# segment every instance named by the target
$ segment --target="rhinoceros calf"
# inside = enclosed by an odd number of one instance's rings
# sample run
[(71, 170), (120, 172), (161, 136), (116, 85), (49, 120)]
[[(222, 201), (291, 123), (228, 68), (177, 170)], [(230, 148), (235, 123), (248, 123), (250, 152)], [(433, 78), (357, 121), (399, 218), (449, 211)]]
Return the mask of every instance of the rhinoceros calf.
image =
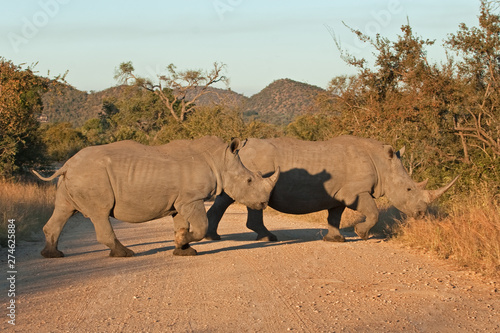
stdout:
[[(271, 172), (279, 165), (281, 170), (279, 179), (270, 197), (269, 206), (281, 212), (293, 214), (305, 214), (328, 209), (328, 232), (324, 240), (341, 242), (346, 240), (339, 230), (341, 216), (346, 207), (356, 210), (366, 216), (365, 222), (355, 225), (355, 232), (363, 239), (367, 239), (370, 230), (378, 220), (378, 210), (374, 199), (385, 195), (397, 209), (411, 216), (423, 214), (426, 210), (429, 203), (450, 188), (458, 177), (448, 185), (438, 190), (431, 191), (425, 190), (425, 183), (416, 184), (406, 172), (400, 160), (400, 155), (392, 147), (374, 140), (350, 136), (342, 136), (327, 141), (319, 142), (310, 142), (289, 138), (265, 139), (249, 139), (239, 153), (242, 161), (250, 170), (266, 174)], [(214, 205), (208, 211), (209, 225), (206, 239), (221, 239), (216, 230), (220, 220), (226, 209), (234, 200), (223, 194), (216, 198)], [(257, 239), (277, 240), (277, 238), (264, 226), (262, 210), (256, 210), (249, 207), (248, 212), (247, 227), (258, 233)]]
[(204, 205), (204, 200), (223, 191), (236, 200), (254, 209), (262, 209), (266, 207), (271, 191), (275, 184), (279, 175), (279, 169), (270, 177), (265, 179), (244, 167), (238, 155), (239, 140), (235, 139), (229, 146), (217, 137), (205, 137), (194, 141), (179, 140), (162, 146), (145, 146), (132, 141), (125, 141), (99, 146), (85, 148), (70, 159), (51, 177), (45, 178), (36, 173), (41, 179), (48, 181), (59, 176), (54, 213), (43, 228), (46, 238), (46, 245), (41, 254), (45, 257), (62, 257), (63, 253), (57, 249), (58, 239), (67, 220), (77, 211), (90, 218), (95, 228), (97, 240), (111, 249), (110, 256), (133, 256), (133, 252), (118, 241), (109, 220), (109, 216), (128, 222), (143, 222), (173, 214), (175, 233), (175, 255), (195, 255), (196, 251), (190, 247), (189, 242), (201, 240), (206, 234), (208, 222)]

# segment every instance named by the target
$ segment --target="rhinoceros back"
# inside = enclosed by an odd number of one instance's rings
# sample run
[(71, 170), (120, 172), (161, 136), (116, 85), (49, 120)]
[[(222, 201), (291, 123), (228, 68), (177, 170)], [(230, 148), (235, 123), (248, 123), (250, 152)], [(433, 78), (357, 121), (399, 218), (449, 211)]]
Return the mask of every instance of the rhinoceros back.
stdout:
[[(79, 207), (84, 207), (85, 196), (92, 195), (102, 196), (104, 201), (112, 197), (114, 204), (111, 215), (121, 220), (129, 222), (142, 222), (170, 214), (175, 211), (174, 205), (180, 194), (188, 192), (192, 197), (203, 195), (195, 193), (210, 192), (209, 187), (214, 185), (215, 181), (212, 174), (207, 173), (207, 168), (202, 155), (185, 152), (181, 155), (175, 154), (160, 153), (156, 147), (145, 146), (131, 141), (123, 141), (111, 144), (86, 148), (67, 162), (66, 185)], [(89, 186), (90, 181), (93, 185)]]

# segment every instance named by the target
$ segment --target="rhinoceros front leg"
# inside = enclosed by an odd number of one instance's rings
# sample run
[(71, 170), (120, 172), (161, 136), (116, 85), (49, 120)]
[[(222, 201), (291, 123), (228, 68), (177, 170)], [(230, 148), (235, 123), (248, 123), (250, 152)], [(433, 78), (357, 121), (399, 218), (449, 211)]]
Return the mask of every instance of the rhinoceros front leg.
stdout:
[(221, 238), (217, 231), (220, 221), (226, 210), (234, 201), (233, 199), (223, 192), (222, 194), (217, 196), (213, 204), (210, 208), (207, 213), (208, 221), (208, 226), (207, 233), (205, 236), (206, 239), (211, 240), (220, 240)]
[(195, 241), (199, 241), (203, 239), (207, 232), (208, 224), (208, 220), (203, 201), (201, 200), (186, 204), (177, 207), (178, 214), (174, 216), (175, 240), (174, 239), (175, 247), (173, 253), (174, 255), (183, 256), (189, 256), (196, 255), (197, 251), (190, 247), (189, 243)]
[(175, 248), (173, 252), (174, 255), (183, 256), (192, 256), (197, 255), (197, 251), (191, 247), (190, 247), (188, 239), (189, 239), (189, 227), (190, 227), (189, 223), (185, 220), (183, 216), (179, 214), (176, 214), (173, 216), (175, 233), (174, 238)]
[(113, 229), (109, 220), (108, 214), (104, 215), (90, 217), (95, 229), (97, 241), (107, 246), (111, 249), (109, 256), (112, 257), (130, 257), (134, 255), (134, 252), (121, 244), (117, 239)]
[(346, 206), (338, 206), (328, 210), (328, 231), (327, 235), (323, 239), (324, 241), (339, 242), (345, 242), (345, 237), (341, 234), (339, 229), (341, 220), (342, 213), (344, 212)]
[(277, 237), (268, 230), (265, 226), (263, 222), (263, 210), (256, 210), (247, 208), (248, 212), (247, 222), (246, 226), (250, 229), (257, 233), (257, 237), (256, 240), (269, 241), (278, 241)]
[(365, 222), (360, 223), (355, 226), (355, 231), (358, 236), (364, 240), (368, 239), (370, 229), (376, 224), (378, 220), (379, 212), (375, 202), (372, 196), (368, 193), (361, 193), (357, 198), (353, 204), (348, 207), (358, 211), (363, 214), (366, 218)]

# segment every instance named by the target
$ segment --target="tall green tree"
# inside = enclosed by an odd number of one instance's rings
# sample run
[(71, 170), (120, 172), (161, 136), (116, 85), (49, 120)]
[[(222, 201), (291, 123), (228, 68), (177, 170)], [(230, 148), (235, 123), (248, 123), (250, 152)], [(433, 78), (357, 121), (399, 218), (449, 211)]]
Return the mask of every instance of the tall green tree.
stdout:
[(41, 97), (41, 93), (47, 89), (49, 80), (35, 75), (31, 67), (23, 69), (20, 65), (15, 65), (10, 61), (0, 58), (0, 177), (8, 178), (23, 167), (39, 162), (43, 157), (43, 144), (38, 130), (39, 126), (36, 116), (42, 112), (43, 107)]
[(71, 123), (67, 122), (61, 122), (63, 123), (49, 124), (42, 127), (42, 137), (46, 147), (46, 153), (51, 161), (65, 161), (87, 145), (84, 135), (79, 130), (75, 129)]

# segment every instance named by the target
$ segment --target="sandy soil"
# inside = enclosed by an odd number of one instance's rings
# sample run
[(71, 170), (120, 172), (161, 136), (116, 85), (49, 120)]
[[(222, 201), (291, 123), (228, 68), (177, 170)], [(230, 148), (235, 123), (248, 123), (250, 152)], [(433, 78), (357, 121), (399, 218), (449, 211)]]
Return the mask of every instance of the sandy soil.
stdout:
[[(349, 234), (347, 243), (328, 243), (320, 240), (327, 227), (310, 222), (301, 221), (300, 216), (266, 214), (266, 225), (280, 238), (279, 242), (255, 242), (255, 234), (244, 227), (246, 212), (242, 206), (233, 205), (223, 219), (219, 231), (223, 238), (220, 242), (204, 241), (192, 245), (200, 252), (197, 257), (176, 257), (172, 255), (173, 224), (170, 218), (137, 225), (114, 221), (115, 231), (121, 242), (137, 252), (134, 258), (108, 258), (109, 250), (96, 242), (92, 224), (79, 215), (72, 218), (63, 233), (59, 247), (67, 256), (61, 259), (43, 259), (39, 253), (43, 246), (43, 241), (18, 244), (16, 251), (16, 327), (7, 323), (7, 283), (2, 279), (2, 314), (1, 331), (24, 332), (335, 332), (500, 332), (500, 294), (498, 282), (482, 278), (468, 271), (459, 271), (436, 259), (380, 239), (361, 240), (353, 234)], [(7, 271), (6, 254), (2, 248), (2, 271)]]

